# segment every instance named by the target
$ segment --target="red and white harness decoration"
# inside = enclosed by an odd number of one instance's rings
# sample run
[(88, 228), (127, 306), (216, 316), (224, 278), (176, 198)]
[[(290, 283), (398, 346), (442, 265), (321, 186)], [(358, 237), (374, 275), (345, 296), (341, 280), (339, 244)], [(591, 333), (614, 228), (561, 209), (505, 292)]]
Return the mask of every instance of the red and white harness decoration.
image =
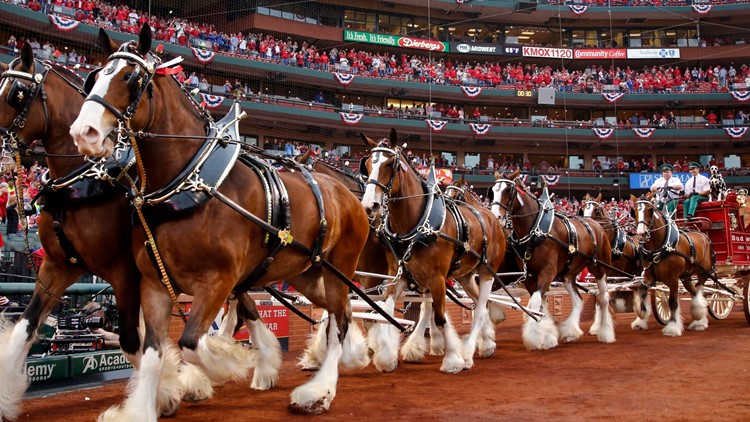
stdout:
[(355, 76), (352, 74), (342, 73), (338, 72), (334, 72), (333, 74), (336, 79), (343, 85), (348, 85), (354, 80)]
[(633, 128), (633, 132), (639, 137), (642, 139), (648, 139), (652, 136), (655, 131), (655, 128)]
[(613, 103), (624, 96), (625, 94), (621, 92), (602, 92), (602, 95), (608, 102)]
[(55, 15), (49, 15), (50, 20), (53, 25), (59, 30), (65, 32), (69, 32), (75, 30), (80, 24), (80, 22), (73, 19), (63, 17)]
[(587, 10), (588, 9), (588, 5), (582, 5), (571, 4), (569, 7), (573, 13), (577, 14), (575, 15), (580, 15), (584, 14)]
[(468, 97), (472, 98), (476, 97), (481, 94), (483, 88), (479, 87), (475, 87), (461, 86), (461, 87), (463, 91)]
[(212, 95), (201, 93), (200, 95), (202, 100), (208, 108), (214, 109), (220, 107), (226, 98), (224, 96), (216, 95)]
[(724, 129), (727, 134), (734, 139), (738, 139), (744, 136), (747, 131), (748, 131), (748, 127), (726, 127)]
[(212, 62), (216, 55), (213, 51), (191, 47), (192, 52), (198, 61), (203, 64), (206, 65)]
[(692, 4), (692, 9), (697, 13), (701, 15), (707, 15), (712, 9), (712, 5), (708, 4)]
[(731, 91), (731, 93), (732, 97), (739, 101), (744, 102), (750, 99), (750, 91), (744, 90), (740, 91)]
[(347, 124), (351, 125), (355, 125), (359, 123), (363, 116), (363, 114), (356, 113), (352, 113), (340, 112), (341, 117), (343, 121)]
[(547, 185), (551, 187), (555, 186), (559, 183), (561, 179), (561, 175), (541, 175), (540, 177), (542, 178)]
[(484, 135), (488, 133), (492, 126), (491, 124), (471, 123), (470, 122), (470, 126), (473, 132), (478, 135)]
[(439, 120), (426, 119), (427, 125), (433, 130), (437, 132), (442, 131), (448, 122), (447, 121)]
[(613, 128), (592, 128), (593, 132), (598, 136), (600, 140), (604, 140), (608, 138), (613, 134), (614, 134), (615, 129)]

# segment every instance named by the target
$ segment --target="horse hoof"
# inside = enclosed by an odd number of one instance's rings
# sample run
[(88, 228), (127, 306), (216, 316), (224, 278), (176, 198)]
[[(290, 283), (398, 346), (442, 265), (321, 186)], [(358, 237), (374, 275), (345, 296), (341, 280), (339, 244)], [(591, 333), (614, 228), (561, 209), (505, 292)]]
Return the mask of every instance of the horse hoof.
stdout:
[(328, 410), (330, 403), (326, 404), (326, 398), (322, 398), (317, 401), (306, 405), (295, 403), (290, 403), (288, 406), (289, 411), (294, 414), (305, 415), (318, 415), (324, 413)]

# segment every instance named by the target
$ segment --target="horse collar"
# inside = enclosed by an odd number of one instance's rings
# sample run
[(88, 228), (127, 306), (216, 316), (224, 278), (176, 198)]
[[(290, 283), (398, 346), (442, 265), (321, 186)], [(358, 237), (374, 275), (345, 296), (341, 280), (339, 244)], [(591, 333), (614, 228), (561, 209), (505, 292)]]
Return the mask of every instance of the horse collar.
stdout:
[(532, 245), (539, 241), (539, 239), (546, 238), (549, 234), (554, 222), (555, 217), (554, 206), (551, 201), (548, 190), (545, 188), (541, 197), (537, 199), (540, 209), (537, 215), (534, 223), (532, 227), (526, 235), (519, 239), (515, 239), (515, 232), (512, 232), (511, 239), (516, 245), (523, 245), (533, 240)]

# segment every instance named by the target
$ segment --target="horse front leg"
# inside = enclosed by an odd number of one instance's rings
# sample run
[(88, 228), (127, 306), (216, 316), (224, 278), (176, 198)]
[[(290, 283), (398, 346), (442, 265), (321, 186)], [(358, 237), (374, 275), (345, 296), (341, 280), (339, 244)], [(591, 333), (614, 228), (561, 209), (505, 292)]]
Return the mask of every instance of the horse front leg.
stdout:
[[(691, 302), (691, 314), (693, 321), (688, 325), (688, 330), (699, 331), (703, 331), (708, 328), (707, 308), (708, 302), (703, 294), (705, 278), (699, 278), (698, 282), (696, 283), (694, 295)], [(683, 283), (691, 283), (689, 274), (686, 278), (683, 278)]]
[(609, 293), (607, 289), (607, 274), (603, 274), (597, 278), (597, 285), (598, 291), (596, 297), (596, 307), (595, 322), (598, 322), (597, 329), (594, 333), (598, 336), (598, 341), (604, 343), (611, 343), (615, 342), (615, 337), (614, 324), (609, 305)]
[[(583, 303), (580, 293), (575, 285), (575, 281), (574, 276), (569, 275), (564, 278), (563, 281), (565, 288), (569, 295), (572, 305), (571, 311), (568, 318), (559, 326), (559, 339), (564, 342), (575, 342), (583, 333), (580, 327), (580, 321)], [(598, 315), (594, 324), (596, 326), (598, 322)]]
[[(418, 321), (415, 327), (409, 335), (401, 348), (401, 356), (404, 361), (409, 362), (418, 362), (424, 357), (427, 351), (427, 343), (425, 339), (426, 328), (433, 318), (432, 303), (423, 301), (420, 305), (420, 312)], [(431, 335), (432, 338), (432, 330)]]
[(678, 337), (682, 335), (684, 331), (684, 325), (680, 311), (679, 296), (678, 281), (676, 278), (664, 283), (668, 285), (670, 293), (668, 302), (671, 313), (669, 321), (662, 331), (665, 336)]
[(536, 289), (532, 293), (528, 303), (528, 308), (546, 313), (538, 322), (532, 318), (528, 317), (524, 323), (522, 330), (522, 336), (524, 344), (528, 351), (549, 349), (557, 347), (558, 343), (558, 331), (552, 318), (547, 311), (546, 294), (554, 275), (550, 269), (544, 269), (536, 278)]
[[(482, 271), (478, 289), (478, 296), (474, 298), (475, 304), (473, 315), (472, 325), (470, 333), (466, 338), (463, 345), (464, 369), (470, 369), (473, 365), (473, 356), (478, 344), (480, 337), (484, 333), (486, 325), (489, 320), (488, 309), (488, 302), (494, 280), (491, 275), (486, 274), (486, 271)], [(483, 339), (484, 346), (486, 348), (491, 347), (494, 352), (494, 344), (489, 344), (490, 342), (494, 343), (493, 339)], [(461, 280), (463, 285), (466, 283), (474, 283), (475, 274), (471, 274), (468, 279)]]
[(449, 319), (445, 309), (446, 288), (444, 280), (438, 279), (433, 279), (429, 286), (433, 301), (433, 307), (434, 311), (433, 316), (437, 329), (442, 335), (445, 341), (445, 352), (440, 371), (448, 373), (457, 373), (464, 369), (465, 363), (463, 356), (463, 345)]
[[(398, 348), (401, 338), (399, 331), (390, 324), (379, 324), (373, 324), (368, 333), (368, 343), (374, 354), (372, 358), (373, 363), (377, 370), (381, 372), (392, 372), (398, 367)], [(389, 288), (386, 293), (384, 302), (379, 303), (385, 312), (392, 316), (394, 315), (396, 298), (400, 296), (405, 286), (405, 282), (400, 279), (397, 283)]]
[(650, 303), (647, 299), (649, 288), (645, 281), (638, 286), (633, 288), (633, 311), (637, 318), (631, 322), (631, 330), (648, 330), (648, 321), (651, 316), (651, 308)]
[(20, 415), (21, 409), (20, 403), (24, 393), (28, 387), (28, 382), (25, 369), (25, 364), (28, 353), (37, 338), (37, 334), (43, 325), (52, 308), (58, 303), (57, 299), (63, 295), (66, 289), (76, 281), (82, 273), (80, 269), (67, 266), (57, 266), (50, 260), (45, 260), (40, 268), (39, 277), (31, 301), (17, 322), (13, 323), (0, 313), (0, 381), (0, 420), (10, 420), (15, 419)]
[(272, 331), (266, 327), (261, 319), (254, 300), (246, 293), (241, 293), (238, 299), (238, 308), (237, 312), (246, 323), (253, 343), (253, 348), (256, 352), (253, 357), (255, 364), (251, 388), (258, 390), (266, 390), (271, 388), (278, 382), (278, 374), (282, 361), (281, 345)]

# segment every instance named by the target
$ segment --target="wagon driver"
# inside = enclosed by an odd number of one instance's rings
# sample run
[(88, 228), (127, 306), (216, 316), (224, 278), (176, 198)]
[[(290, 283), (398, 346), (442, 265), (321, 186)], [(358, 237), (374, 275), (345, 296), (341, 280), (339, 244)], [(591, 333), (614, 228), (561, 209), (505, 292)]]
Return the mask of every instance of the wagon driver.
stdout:
[(677, 202), (684, 190), (684, 188), (680, 180), (672, 175), (673, 166), (669, 164), (663, 164), (660, 168), (662, 175), (661, 177), (655, 180), (650, 189), (651, 191), (655, 193), (657, 200), (657, 209), (664, 212), (664, 207), (666, 204), (666, 208), (671, 217), (674, 214)]
[(685, 188), (686, 198), (683, 205), (684, 207), (684, 217), (686, 220), (694, 217), (698, 204), (707, 200), (710, 192), (710, 182), (708, 178), (700, 173), (700, 164), (696, 162), (690, 162), (688, 165), (689, 171), (693, 177), (685, 183)]

